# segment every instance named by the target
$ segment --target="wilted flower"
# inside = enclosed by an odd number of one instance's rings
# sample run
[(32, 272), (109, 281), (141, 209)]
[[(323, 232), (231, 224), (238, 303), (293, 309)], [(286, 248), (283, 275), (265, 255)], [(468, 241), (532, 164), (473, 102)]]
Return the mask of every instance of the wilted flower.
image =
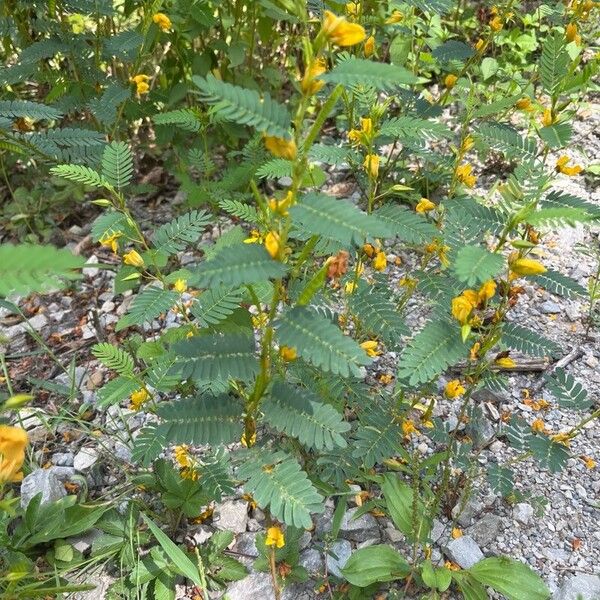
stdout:
[(378, 271), (384, 271), (387, 265), (387, 258), (384, 252), (378, 251), (373, 261), (373, 268)]
[(123, 234), (119, 231), (110, 234), (106, 234), (99, 240), (101, 245), (111, 249), (113, 253), (117, 253), (118, 249), (118, 240)]
[(509, 357), (503, 357), (495, 360), (495, 364), (503, 368), (510, 369), (510, 368), (514, 368), (516, 365), (515, 361)]
[(402, 423), (402, 429), (404, 436), (408, 437), (414, 433), (418, 433), (418, 429), (416, 427), (414, 423), (411, 419), (405, 419)]
[(373, 35), (371, 35), (366, 41), (364, 47), (364, 53), (366, 58), (368, 58), (372, 56), (375, 52), (375, 39)]
[(444, 83), (446, 87), (446, 88), (451, 89), (454, 87), (458, 79), (459, 78), (455, 75), (453, 74), (449, 74), (445, 76)]
[(517, 109), (526, 111), (531, 109), (531, 99), (528, 97), (523, 97), (516, 102), (515, 105)]
[(509, 263), (510, 270), (514, 273), (521, 276), (536, 275), (546, 272), (546, 269), (540, 262), (533, 259), (523, 258), (519, 258)]
[(578, 165), (572, 166), (568, 166), (570, 159), (568, 156), (564, 155), (557, 160), (556, 167), (556, 171), (569, 176), (575, 176), (582, 172), (583, 168)]
[(326, 72), (327, 68), (326, 61), (322, 58), (315, 58), (306, 69), (300, 85), (303, 93), (307, 95), (312, 95), (316, 93), (325, 85), (324, 81), (317, 79), (320, 75)]
[(401, 12), (398, 10), (394, 10), (390, 16), (386, 19), (385, 24), (393, 24), (401, 22), (403, 20), (403, 16)]
[(280, 238), (279, 234), (275, 231), (270, 231), (265, 238), (264, 245), (266, 249), (272, 258), (276, 258), (278, 256), (280, 248)]

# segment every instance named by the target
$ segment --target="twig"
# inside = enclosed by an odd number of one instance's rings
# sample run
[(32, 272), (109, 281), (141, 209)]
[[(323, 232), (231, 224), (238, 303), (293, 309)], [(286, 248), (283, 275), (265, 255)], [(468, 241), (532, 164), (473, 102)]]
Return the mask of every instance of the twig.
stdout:
[[(510, 367), (505, 367), (493, 364), (489, 366), (491, 371), (498, 372), (536, 372), (545, 371), (549, 365), (549, 359), (527, 359), (525, 358), (516, 360), (514, 366)], [(461, 361), (451, 368), (452, 371), (461, 371), (472, 367), (473, 364), (466, 361)]]

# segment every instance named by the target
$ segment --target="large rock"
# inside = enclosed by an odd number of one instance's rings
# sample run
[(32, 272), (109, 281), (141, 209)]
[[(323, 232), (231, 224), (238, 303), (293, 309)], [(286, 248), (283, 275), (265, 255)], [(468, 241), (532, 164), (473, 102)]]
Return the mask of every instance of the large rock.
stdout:
[(257, 572), (233, 583), (227, 588), (226, 597), (230, 600), (275, 600), (270, 573)]
[(24, 510), (33, 498), (40, 493), (42, 494), (41, 503), (44, 504), (53, 502), (67, 495), (65, 489), (60, 481), (52, 471), (43, 469), (37, 469), (22, 480), (21, 487), (21, 506)]
[(481, 547), (487, 547), (496, 539), (502, 528), (502, 520), (499, 516), (489, 513), (485, 515), (466, 531)]
[(579, 574), (573, 576), (566, 580), (553, 597), (553, 600), (600, 600), (600, 576), (596, 575)]
[(323, 574), (324, 568), (324, 560), (321, 552), (313, 548), (310, 548), (303, 551), (300, 555), (299, 564), (305, 568), (311, 576), (318, 576)]
[(380, 539), (380, 534), (378, 524), (375, 518), (369, 513), (363, 514), (356, 518), (355, 515), (360, 508), (356, 507), (349, 509), (344, 515), (340, 527), (340, 536), (346, 539), (358, 542), (363, 542), (372, 538)]
[(452, 540), (445, 546), (444, 551), (450, 560), (454, 562), (464, 569), (468, 569), (484, 558), (484, 555), (474, 539), (467, 535)]
[(247, 505), (246, 501), (227, 501), (217, 506), (214, 513), (213, 522), (217, 529), (228, 531), (235, 533), (242, 533), (246, 531), (247, 524), (248, 520)]
[(337, 577), (342, 578), (341, 568), (342, 570), (344, 568), (352, 553), (352, 545), (346, 540), (339, 540), (331, 545), (331, 551), (335, 556), (328, 554), (326, 559), (328, 571), (329, 573), (334, 575)]

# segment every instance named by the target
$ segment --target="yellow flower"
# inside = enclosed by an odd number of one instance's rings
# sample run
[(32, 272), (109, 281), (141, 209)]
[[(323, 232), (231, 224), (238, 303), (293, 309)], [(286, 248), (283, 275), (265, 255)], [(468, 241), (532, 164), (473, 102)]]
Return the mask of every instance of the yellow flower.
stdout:
[(186, 445), (178, 445), (173, 448), (173, 452), (175, 460), (181, 468), (190, 468), (192, 464), (191, 459), (189, 455), (189, 447)]
[(360, 3), (358, 2), (347, 2), (345, 6), (347, 14), (351, 16), (358, 16), (358, 15), (360, 11)]
[(380, 383), (384, 385), (389, 385), (393, 380), (393, 376), (390, 374), (381, 374), (379, 378)]
[(390, 16), (386, 19), (385, 24), (393, 24), (401, 22), (403, 20), (403, 16), (401, 12), (398, 10), (394, 10)]
[(253, 228), (250, 232), (250, 237), (246, 238), (243, 242), (247, 244), (254, 243), (261, 241), (261, 237), (259, 231)]
[(495, 32), (502, 30), (503, 26), (502, 19), (497, 14), (496, 16), (492, 18), (489, 22), (490, 28)]
[(136, 250), (132, 250), (123, 256), (123, 262), (128, 265), (140, 268), (144, 266), (144, 260)]
[(344, 289), (346, 293), (346, 294), (350, 295), (354, 292), (356, 287), (356, 283), (353, 281), (348, 281), (345, 285)]
[(546, 272), (546, 269), (540, 262), (533, 259), (523, 258), (519, 258), (510, 263), (510, 270), (514, 273), (521, 276), (536, 275)]
[(270, 231), (265, 238), (264, 245), (266, 249), (273, 259), (278, 256), (280, 248), (280, 237), (278, 233), (274, 231)]
[(478, 304), (486, 301), (490, 299), (495, 295), (497, 286), (496, 282), (493, 280), (487, 280), (481, 287), (478, 292)]
[(387, 258), (384, 252), (378, 251), (373, 261), (373, 268), (377, 271), (384, 271), (387, 265)]
[(367, 354), (368, 356), (373, 357), (377, 356), (382, 354), (382, 352), (378, 350), (378, 342), (374, 340), (369, 340), (361, 343), (360, 345)]
[(538, 418), (533, 421), (531, 427), (534, 432), (538, 433), (542, 433), (546, 432), (546, 427), (543, 421), (543, 420)]
[(484, 49), (486, 44), (484, 40), (481, 38), (479, 38), (476, 43), (475, 46), (476, 51), (478, 52), (482, 52)]
[(187, 281), (184, 279), (178, 278), (174, 284), (173, 289), (177, 292), (181, 294), (183, 294), (187, 289)]
[(578, 32), (577, 25), (574, 23), (569, 23), (566, 28), (565, 33), (565, 37), (568, 42), (572, 42), (576, 40), (578, 36)]
[(433, 210), (437, 207), (433, 202), (428, 199), (423, 197), (416, 205), (415, 209), (417, 213), (426, 213)]
[(445, 568), (451, 571), (459, 571), (462, 569), (461, 568), (458, 564), (448, 560), (444, 562), (444, 566)]
[(363, 165), (369, 176), (373, 179), (377, 178), (379, 171), (379, 165), (380, 159), (378, 155), (372, 154), (368, 154), (365, 158)]
[(470, 163), (466, 163), (461, 165), (456, 168), (456, 178), (470, 188), (474, 186), (477, 180), (476, 176), (472, 175), (472, 167)]
[(444, 82), (446, 88), (451, 89), (454, 87), (458, 79), (459, 78), (455, 75), (453, 74), (449, 74), (445, 77)]
[(590, 457), (589, 457), (582, 455), (580, 458), (584, 463), (587, 469), (591, 470), (595, 468), (597, 464), (595, 460)]
[(286, 362), (290, 362), (296, 360), (297, 354), (296, 348), (286, 346), (282, 346), (279, 351), (282, 359)]
[(297, 148), (294, 139), (286, 140), (286, 139), (273, 136), (264, 136), (265, 147), (275, 156), (289, 160), (295, 160), (297, 153)]
[(107, 247), (111, 249), (113, 253), (117, 253), (118, 249), (118, 240), (123, 234), (119, 231), (111, 234), (106, 234), (100, 239), (100, 243), (103, 247)]
[(150, 76), (143, 74), (138, 74), (130, 78), (130, 81), (136, 85), (136, 91), (138, 95), (144, 94), (149, 91), (149, 85), (147, 82), (150, 80)]
[(557, 160), (556, 167), (556, 171), (569, 176), (575, 176), (584, 171), (582, 167), (578, 165), (572, 166), (567, 166), (570, 161), (570, 157), (563, 155)]
[(526, 110), (530, 109), (531, 105), (531, 99), (528, 97), (523, 97), (517, 101), (515, 105), (517, 109), (522, 110)]
[(515, 361), (509, 357), (503, 357), (496, 360), (495, 364), (503, 368), (510, 369), (510, 368), (514, 368), (516, 365)]
[(462, 385), (458, 379), (455, 379), (450, 381), (446, 384), (444, 392), (447, 398), (452, 399), (463, 395), (466, 391), (465, 387)]
[(463, 140), (461, 144), (461, 152), (463, 153), (467, 152), (473, 147), (474, 143), (474, 139), (469, 135), (467, 135)]
[(163, 13), (156, 13), (153, 17), (153, 22), (158, 25), (159, 28), (164, 31), (168, 31), (171, 27), (171, 21), (168, 16)]
[(369, 258), (373, 258), (373, 257), (377, 251), (377, 250), (373, 245), (369, 243), (365, 243), (362, 248), (365, 253)]
[(324, 19), (322, 27), (323, 34), (333, 43), (339, 46), (351, 46), (361, 43), (366, 37), (366, 33), (364, 29), (360, 24), (350, 23), (343, 17), (339, 17), (330, 11), (326, 10), (324, 14)]
[(348, 132), (348, 138), (351, 144), (356, 146), (360, 144), (361, 142), (361, 135), (362, 137), (361, 131), (354, 129), (353, 129)]
[(248, 438), (247, 440), (246, 433), (243, 433), (240, 442), (244, 447), (253, 447), (256, 442), (257, 437), (255, 431), (251, 436), (249, 441)]
[(561, 444), (567, 447), (570, 447), (570, 444), (571, 438), (568, 433), (564, 432), (562, 432), (551, 436), (551, 438), (553, 442)]
[(86, 24), (84, 15), (77, 13), (67, 16), (67, 20), (71, 27), (73, 34), (79, 34), (84, 32), (86, 28)]
[(303, 93), (306, 95), (312, 95), (316, 93), (325, 85), (324, 81), (317, 79), (320, 75), (326, 72), (327, 68), (326, 61), (322, 58), (315, 58), (306, 69), (300, 85)]
[(150, 396), (148, 392), (145, 388), (142, 388), (132, 393), (130, 397), (131, 402), (130, 403), (130, 407), (134, 410), (139, 410), (142, 405), (148, 400)]
[(457, 527), (453, 527), (452, 530), (451, 535), (453, 539), (457, 539), (461, 537), (463, 537), (463, 533), (461, 529)]
[(555, 118), (553, 114), (551, 109), (548, 108), (544, 110), (542, 118), (542, 123), (544, 126), (548, 126), (552, 125), (555, 121)]
[(474, 307), (474, 305), (464, 294), (459, 296), (452, 299), (451, 308), (451, 312), (453, 317), (462, 325), (467, 323), (470, 315)]
[(408, 437), (414, 433), (419, 433), (414, 423), (411, 419), (405, 419), (402, 423), (402, 430), (405, 437)]
[(275, 546), (278, 548), (282, 548), (285, 544), (285, 540), (283, 531), (277, 526), (273, 526), (268, 528), (265, 543), (265, 545), (270, 546)]
[(28, 442), (27, 433), (23, 429), (6, 425), (0, 425), (0, 484), (17, 482), (23, 480), (23, 473), (21, 470), (25, 457), (25, 449)]
[(374, 36), (371, 35), (366, 41), (364, 47), (364, 54), (366, 58), (368, 58), (375, 54), (375, 40)]

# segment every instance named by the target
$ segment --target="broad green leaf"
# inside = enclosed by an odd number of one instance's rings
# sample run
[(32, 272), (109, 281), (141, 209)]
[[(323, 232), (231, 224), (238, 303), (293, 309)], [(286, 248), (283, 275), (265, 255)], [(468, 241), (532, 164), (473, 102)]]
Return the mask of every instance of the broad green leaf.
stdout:
[(398, 551), (387, 545), (373, 545), (356, 551), (351, 555), (342, 571), (343, 576), (353, 585), (360, 587), (366, 587), (372, 584), (397, 580), (406, 577), (410, 572), (410, 567), (407, 562)]

